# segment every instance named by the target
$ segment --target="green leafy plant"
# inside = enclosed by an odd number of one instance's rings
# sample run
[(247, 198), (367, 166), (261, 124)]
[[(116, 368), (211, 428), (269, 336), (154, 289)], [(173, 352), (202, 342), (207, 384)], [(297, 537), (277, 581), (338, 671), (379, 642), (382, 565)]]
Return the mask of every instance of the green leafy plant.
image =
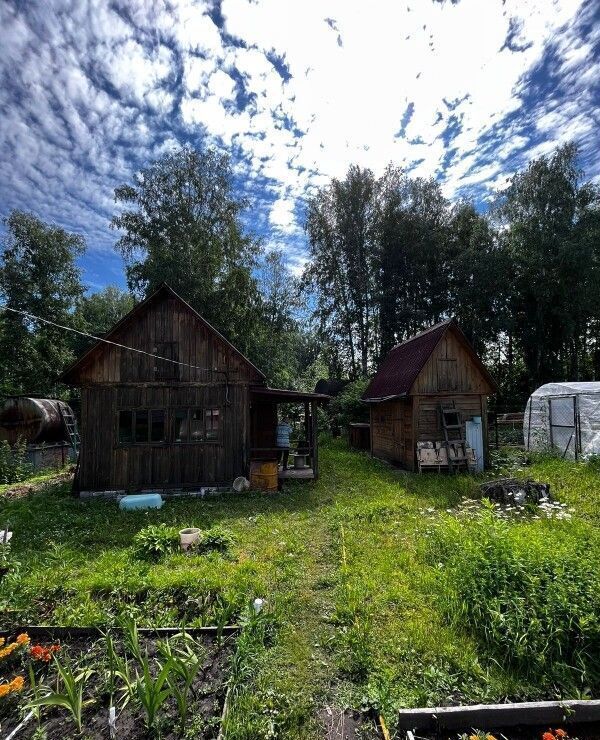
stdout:
[(160, 654), (173, 667), (167, 678), (167, 683), (176, 701), (180, 722), (180, 733), (184, 734), (189, 712), (189, 700), (192, 693), (193, 683), (202, 666), (202, 661), (206, 651), (200, 644), (184, 632), (182, 636), (183, 644), (174, 646), (173, 641), (160, 642), (158, 647)]
[(32, 470), (32, 466), (28, 463), (26, 455), (26, 443), (24, 439), (19, 439), (14, 447), (11, 447), (5, 439), (0, 442), (0, 484), (9, 484), (21, 482), (31, 475)]
[(148, 525), (137, 533), (133, 539), (133, 547), (136, 557), (143, 560), (157, 561), (176, 550), (179, 542), (178, 533), (176, 529), (161, 523), (157, 525)]
[[(55, 691), (49, 689), (42, 695), (34, 699), (30, 704), (31, 708), (40, 707), (62, 707), (69, 712), (80, 734), (82, 730), (82, 715), (84, 707), (92, 703), (94, 699), (84, 700), (83, 694), (86, 683), (94, 672), (90, 669), (74, 670), (68, 661), (62, 663), (57, 657), (53, 656), (54, 663), (57, 671), (57, 682)], [(44, 687), (40, 686), (40, 691), (44, 691)]]
[(155, 679), (152, 674), (150, 659), (146, 653), (140, 658), (141, 674), (136, 669), (136, 679), (129, 687), (132, 694), (132, 698), (136, 700), (145, 712), (145, 722), (147, 729), (151, 731), (155, 730), (159, 712), (161, 708), (172, 694), (172, 690), (168, 683), (169, 675), (173, 669), (173, 662), (169, 658), (162, 666), (158, 664), (159, 671)]
[(212, 551), (217, 551), (223, 553), (227, 552), (234, 545), (234, 539), (230, 532), (218, 527), (214, 527), (202, 534), (197, 547), (197, 551), (201, 553), (206, 553)]

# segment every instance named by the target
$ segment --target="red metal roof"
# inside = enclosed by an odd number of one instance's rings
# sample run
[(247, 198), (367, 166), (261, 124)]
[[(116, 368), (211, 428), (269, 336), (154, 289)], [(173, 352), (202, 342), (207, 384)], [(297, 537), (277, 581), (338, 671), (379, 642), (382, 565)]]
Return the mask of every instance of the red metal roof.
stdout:
[(452, 320), (447, 320), (429, 328), (393, 348), (387, 355), (363, 395), (363, 400), (379, 400), (408, 394), (413, 384)]

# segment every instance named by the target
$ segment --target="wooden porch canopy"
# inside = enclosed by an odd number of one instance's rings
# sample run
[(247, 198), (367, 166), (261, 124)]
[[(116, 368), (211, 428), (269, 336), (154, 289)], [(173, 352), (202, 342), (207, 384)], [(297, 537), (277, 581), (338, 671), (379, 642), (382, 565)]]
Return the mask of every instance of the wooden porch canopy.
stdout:
[(251, 459), (260, 459), (268, 455), (276, 455), (279, 450), (275, 445), (275, 428), (277, 424), (277, 405), (281, 403), (300, 403), (304, 405), (305, 440), (306, 444), (300, 452), (309, 456), (312, 462), (311, 477), (317, 478), (318, 474), (317, 415), (317, 406), (328, 402), (331, 398), (325, 394), (298, 391), (294, 390), (269, 388), (265, 386), (251, 386), (250, 391), (251, 403), (259, 407), (259, 411), (253, 415), (251, 437)]

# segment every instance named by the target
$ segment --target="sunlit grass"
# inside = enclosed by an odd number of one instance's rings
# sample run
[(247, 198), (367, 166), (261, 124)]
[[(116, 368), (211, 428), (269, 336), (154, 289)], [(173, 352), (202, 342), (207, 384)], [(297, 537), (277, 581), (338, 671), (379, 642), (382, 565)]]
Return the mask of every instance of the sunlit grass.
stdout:
[[(3, 513), (14, 531), (14, 555), (21, 562), (19, 578), (7, 578), (0, 588), (3, 623), (103, 624), (124, 609), (143, 624), (214, 624), (226, 619), (235, 622), (257, 595), (264, 598), (277, 619), (277, 637), (257, 663), (248, 690), (242, 693), (230, 729), (231, 738), (249, 737), (271, 723), (284, 737), (318, 738), (316, 712), (325, 705), (375, 706), (391, 714), (399, 706), (541, 697), (545, 689), (513, 665), (503, 665), (466, 621), (457, 620), (448, 606), (451, 587), (449, 558), (432, 556), (432, 532), (446, 521), (456, 522), (454, 508), (463, 498), (475, 496), (482, 477), (406, 474), (349, 449), (341, 442), (323, 447), (319, 482), (286, 486), (282, 493), (230, 495), (208, 500), (171, 500), (158, 512), (121, 512), (113, 501), (74, 501), (62, 485), (21, 499), (1, 501)], [(596, 529), (600, 515), (600, 476), (592, 466), (545, 458), (512, 472), (549, 482), (556, 496), (576, 509), (571, 522), (524, 521), (507, 525), (525, 547), (529, 531), (537, 533), (536, 538), (584, 539), (597, 551)], [(161, 521), (177, 528), (218, 526), (233, 535), (230, 551), (205, 555), (171, 554), (155, 565), (134, 558), (132, 538), (143, 526)], [(465, 537), (475, 547), (481, 524), (469, 521), (456, 528), (452, 546), (460, 549)]]

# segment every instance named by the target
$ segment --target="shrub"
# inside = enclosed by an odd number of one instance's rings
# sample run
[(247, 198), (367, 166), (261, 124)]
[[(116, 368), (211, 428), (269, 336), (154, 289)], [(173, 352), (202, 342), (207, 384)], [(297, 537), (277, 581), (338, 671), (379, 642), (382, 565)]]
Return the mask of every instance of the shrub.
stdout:
[(600, 544), (588, 528), (573, 526), (513, 526), (487, 516), (466, 526), (464, 521), (458, 522), (449, 518), (434, 531), (431, 552), (437, 560), (445, 561), (442, 578), (446, 579), (448, 612), (453, 619), (470, 629), (501, 664), (518, 669), (542, 685), (554, 684), (567, 690), (588, 686), (600, 688), (600, 672), (596, 657), (600, 648), (600, 576), (596, 567)]
[(0, 442), (0, 484), (9, 484), (21, 482), (31, 475), (32, 467), (28, 462), (26, 456), (26, 442), (20, 438), (13, 449), (5, 439)]
[(197, 548), (198, 552), (205, 553), (212, 551), (217, 551), (223, 553), (227, 552), (234, 545), (234, 539), (232, 535), (225, 530), (218, 527), (214, 527), (201, 535)]
[(369, 406), (360, 400), (367, 386), (369, 381), (364, 379), (360, 379), (350, 383), (340, 392), (338, 396), (334, 397), (329, 405), (329, 412), (333, 426), (340, 426), (344, 432), (350, 422), (365, 422), (369, 420)]
[(133, 541), (134, 553), (139, 559), (157, 561), (168, 554), (174, 552), (178, 546), (179, 542), (179, 538), (178, 531), (174, 528), (161, 523), (157, 525), (149, 525), (142, 529), (134, 536)]

